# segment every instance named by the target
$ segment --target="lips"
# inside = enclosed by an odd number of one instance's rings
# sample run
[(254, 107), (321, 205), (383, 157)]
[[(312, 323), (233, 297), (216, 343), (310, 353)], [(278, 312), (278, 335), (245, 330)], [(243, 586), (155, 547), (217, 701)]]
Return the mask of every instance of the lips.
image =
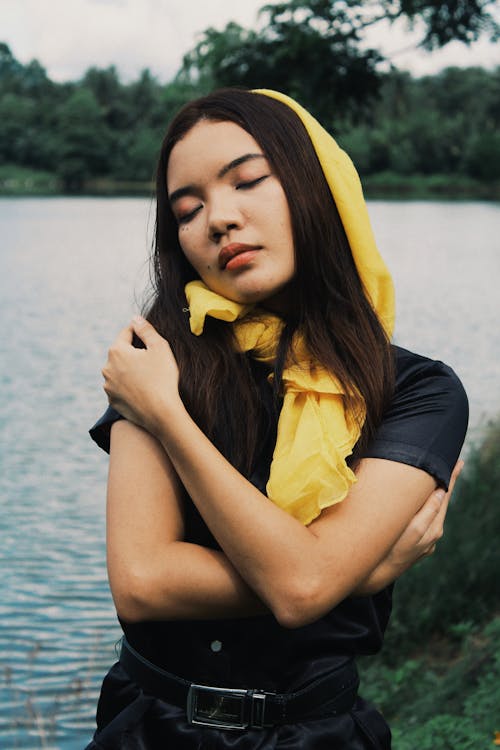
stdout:
[(228, 263), (235, 257), (241, 254), (259, 250), (261, 247), (252, 245), (240, 243), (230, 243), (222, 248), (219, 254), (218, 259), (219, 266), (221, 269), (225, 269)]

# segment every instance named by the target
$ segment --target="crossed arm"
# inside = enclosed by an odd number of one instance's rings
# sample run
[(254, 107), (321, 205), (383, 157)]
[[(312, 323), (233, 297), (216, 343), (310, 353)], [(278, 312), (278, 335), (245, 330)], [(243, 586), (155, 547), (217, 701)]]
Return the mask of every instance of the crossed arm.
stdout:
[[(123, 331), (113, 348), (103, 372), (109, 400), (128, 420), (112, 427), (108, 499), (108, 565), (111, 587), (119, 615), (125, 620), (180, 619), (243, 616), (270, 610), (285, 627), (296, 627), (315, 620), (351, 593), (369, 593), (385, 586), (420, 556), (428, 553), (441, 533), (449, 493), (440, 499), (433, 479), (422, 470), (385, 460), (365, 458), (358, 468), (358, 481), (343, 502), (323, 512), (308, 528), (275, 506), (231, 466), (193, 422), (178, 396), (176, 363), (168, 345), (147, 323), (139, 323), (133, 328), (147, 345), (144, 351), (131, 347), (132, 327)], [(223, 551), (215, 551), (183, 541), (182, 482)]]

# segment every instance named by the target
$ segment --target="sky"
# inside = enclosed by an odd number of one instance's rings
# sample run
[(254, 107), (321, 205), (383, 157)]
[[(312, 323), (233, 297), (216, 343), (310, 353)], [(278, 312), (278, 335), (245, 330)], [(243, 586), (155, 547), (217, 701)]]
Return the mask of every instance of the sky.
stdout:
[[(24, 64), (36, 58), (54, 81), (78, 80), (90, 66), (104, 68), (114, 64), (124, 82), (135, 80), (146, 67), (163, 83), (171, 80), (180, 66), (183, 54), (194, 46), (203, 31), (210, 26), (222, 30), (231, 19), (246, 27), (256, 27), (257, 11), (267, 0), (0, 0), (0, 40), (7, 43), (15, 57)], [(401, 23), (398, 27), (374, 28), (370, 40), (372, 45), (389, 55), (397, 67), (408, 70), (417, 76), (431, 74), (449, 65), (493, 67), (500, 64), (500, 48), (483, 40), (469, 47), (454, 41), (439, 52), (429, 53), (412, 49), (414, 38)]]

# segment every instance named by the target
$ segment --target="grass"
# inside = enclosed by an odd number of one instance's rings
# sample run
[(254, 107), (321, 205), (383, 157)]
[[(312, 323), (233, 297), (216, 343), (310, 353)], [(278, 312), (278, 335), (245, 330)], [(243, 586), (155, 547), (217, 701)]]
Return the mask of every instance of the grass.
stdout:
[(379, 658), (367, 659), (362, 665), (362, 695), (374, 702), (383, 712), (393, 731), (393, 750), (485, 750), (492, 747), (495, 738), (500, 732), (500, 612), (484, 626), (473, 626), (469, 623), (463, 623), (463, 636), (459, 644), (456, 640), (457, 629), (450, 631), (449, 637), (430, 638), (425, 647), (418, 650), (410, 657), (392, 666), (381, 664)]
[(103, 177), (99, 178), (95, 178), (85, 181), (84, 193), (101, 196), (145, 196), (149, 197), (155, 194), (155, 185), (151, 182), (123, 181), (119, 181), (109, 177)]
[(378, 173), (361, 177), (365, 195), (370, 198), (403, 199), (462, 199), (500, 200), (500, 182), (482, 182), (465, 176), (436, 174), (432, 175), (402, 175), (391, 172)]
[(382, 654), (361, 660), (362, 694), (381, 708), (393, 730), (395, 750), (486, 750), (500, 744), (500, 601), (498, 595), (498, 577), (500, 570), (500, 509), (498, 502), (500, 479), (500, 418), (490, 423), (480, 443), (470, 451), (446, 520), (445, 534), (435, 554), (410, 570), (396, 585), (394, 611)]
[(469, 622), (475, 625), (485, 622), (499, 608), (498, 579), (500, 568), (500, 509), (498, 503), (500, 480), (500, 418), (486, 426), (481, 442), (470, 450), (447, 515), (444, 535), (435, 554), (421, 562), (408, 572), (397, 582), (394, 611), (386, 640), (387, 652), (406, 656), (415, 646), (424, 645), (430, 636), (449, 635), (451, 627)]
[(43, 196), (60, 194), (61, 190), (59, 181), (56, 175), (48, 172), (14, 165), (0, 165), (0, 195), (9, 196), (21, 196), (38, 195)]
[[(496, 182), (491, 183), (481, 182), (464, 176), (442, 175), (400, 175), (390, 171), (378, 174), (363, 176), (362, 181), (366, 197), (370, 199), (461, 199), (500, 200), (500, 183)], [(0, 195), (10, 196), (49, 195), (64, 194), (58, 175), (50, 173), (14, 165), (1, 165), (0, 170)], [(112, 177), (98, 177), (86, 180), (81, 195), (109, 196), (132, 195), (149, 197), (154, 194), (155, 187), (152, 182), (144, 182), (117, 180)]]

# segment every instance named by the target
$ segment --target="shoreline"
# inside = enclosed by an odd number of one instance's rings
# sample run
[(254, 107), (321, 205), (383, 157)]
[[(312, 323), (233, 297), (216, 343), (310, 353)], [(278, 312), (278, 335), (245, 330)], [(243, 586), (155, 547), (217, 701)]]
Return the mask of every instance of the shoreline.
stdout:
[[(409, 175), (405, 176), (389, 172), (385, 172), (360, 177), (366, 199), (413, 200), (473, 200), (500, 201), (500, 182), (481, 182), (465, 176), (455, 175)], [(64, 191), (57, 175), (21, 167), (7, 165), (0, 168), (0, 197), (154, 197), (155, 187), (153, 182), (121, 181), (106, 177), (89, 179), (84, 182), (80, 190)]]

